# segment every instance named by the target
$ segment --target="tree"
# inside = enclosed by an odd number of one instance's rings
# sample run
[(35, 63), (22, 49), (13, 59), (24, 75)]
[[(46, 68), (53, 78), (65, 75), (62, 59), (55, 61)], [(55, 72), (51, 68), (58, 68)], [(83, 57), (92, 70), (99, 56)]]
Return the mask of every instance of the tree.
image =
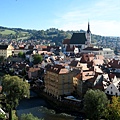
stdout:
[(40, 63), (42, 60), (43, 59), (41, 55), (37, 54), (36, 53), (33, 57), (33, 63), (36, 64)]
[(18, 55), (20, 58), (25, 58), (25, 53), (21, 52), (19, 52)]
[(120, 102), (119, 97), (117, 97), (113, 96), (112, 99), (111, 103), (110, 104), (109, 103), (107, 107), (105, 117), (106, 115), (107, 120), (119, 120), (120, 118)]
[(95, 120), (99, 120), (104, 114), (106, 109), (105, 109), (108, 103), (108, 101), (107, 97), (105, 93), (99, 90), (88, 90), (85, 95), (84, 98), (84, 109), (85, 113), (88, 118), (88, 119)]
[(5, 114), (1, 112), (0, 113), (0, 120), (6, 120), (6, 114)]
[(5, 75), (4, 77), (3, 75), (2, 81), (2, 85), (3, 89), (2, 89), (6, 96), (6, 103), (10, 113), (9, 114), (10, 120), (12, 120), (12, 112), (11, 114), (13, 107), (14, 109), (17, 105), (18, 106), (20, 100), (26, 97), (29, 98), (30, 92), (29, 93), (30, 85), (26, 82), (22, 80), (24, 79), (22, 79), (17, 76), (15, 76)]
[(20, 120), (42, 120), (44, 119), (39, 119), (39, 118), (34, 116), (30, 113), (28, 114), (22, 114)]
[(5, 60), (4, 56), (0, 56), (0, 62), (2, 62), (3, 64), (4, 58)]

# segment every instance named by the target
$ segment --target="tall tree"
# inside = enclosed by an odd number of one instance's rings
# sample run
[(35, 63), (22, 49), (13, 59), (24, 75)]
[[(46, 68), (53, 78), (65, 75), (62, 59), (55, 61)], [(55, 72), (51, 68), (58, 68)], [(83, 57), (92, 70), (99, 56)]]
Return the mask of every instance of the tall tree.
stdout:
[(110, 104), (109, 103), (107, 107), (105, 117), (106, 115), (107, 120), (120, 120), (120, 101), (119, 97), (117, 97), (113, 96), (112, 99), (111, 103)]
[(84, 98), (84, 110), (86, 115), (88, 119), (93, 120), (99, 120), (101, 117), (102, 116), (104, 115), (105, 109), (108, 103), (108, 101), (107, 97), (105, 93), (99, 90), (88, 90), (85, 95)]
[(25, 58), (25, 53), (21, 52), (19, 52), (18, 55), (20, 58)]
[(30, 92), (29, 93), (30, 85), (26, 82), (22, 80), (24, 79), (22, 79), (17, 76), (15, 76), (5, 75), (4, 77), (3, 75), (2, 82), (3, 92), (5, 93), (6, 97), (6, 102), (9, 109), (9, 113), (10, 117), (9, 115), (10, 118), (8, 119), (12, 120), (12, 112), (11, 114), (13, 107), (14, 109), (17, 105), (18, 106), (20, 100), (26, 97), (29, 98)]
[(40, 63), (42, 61), (43, 57), (41, 55), (37, 54), (36, 53), (33, 57), (33, 63), (36, 64)]
[(28, 114), (23, 114), (21, 115), (21, 119), (19, 120), (42, 120), (44, 119), (39, 119), (39, 118), (34, 116), (30, 113)]

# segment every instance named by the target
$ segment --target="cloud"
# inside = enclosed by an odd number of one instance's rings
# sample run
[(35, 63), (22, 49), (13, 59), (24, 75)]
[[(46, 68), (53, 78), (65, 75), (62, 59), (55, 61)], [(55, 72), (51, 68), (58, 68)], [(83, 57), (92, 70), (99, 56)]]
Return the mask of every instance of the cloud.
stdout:
[(120, 36), (120, 32), (119, 34), (120, 28), (119, 29), (120, 23), (120, 21), (114, 21), (116, 20), (108, 21), (101, 21), (97, 20), (95, 21), (91, 21), (91, 31), (94, 31), (91, 33), (95, 34), (107, 36)]
[(75, 8), (77, 9), (72, 9), (64, 13), (57, 13), (56, 16), (57, 19), (54, 20), (55, 25), (60, 27), (59, 28), (59, 29), (68, 30), (81, 30), (79, 29), (87, 30), (87, 24), (88, 20), (90, 20), (91, 30), (93, 34), (97, 34), (107, 36), (120, 36), (120, 32), (119, 34), (120, 28), (119, 29), (120, 23), (120, 18), (119, 13), (120, 9), (119, 4), (120, 6), (120, 1), (118, 0), (115, 1), (111, 0), (103, 0), (99, 1), (100, 0), (96, 1), (90, 6), (88, 5), (81, 9), (77, 7)]

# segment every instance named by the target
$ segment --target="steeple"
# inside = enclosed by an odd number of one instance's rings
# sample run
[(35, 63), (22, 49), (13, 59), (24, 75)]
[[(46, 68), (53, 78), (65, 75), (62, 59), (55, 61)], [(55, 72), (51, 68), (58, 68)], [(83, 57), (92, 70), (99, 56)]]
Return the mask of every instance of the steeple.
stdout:
[(90, 33), (90, 26), (88, 21), (88, 28), (87, 33)]
[(88, 23), (88, 29), (86, 33), (87, 42), (87, 46), (90, 46), (91, 44), (91, 34), (89, 22)]

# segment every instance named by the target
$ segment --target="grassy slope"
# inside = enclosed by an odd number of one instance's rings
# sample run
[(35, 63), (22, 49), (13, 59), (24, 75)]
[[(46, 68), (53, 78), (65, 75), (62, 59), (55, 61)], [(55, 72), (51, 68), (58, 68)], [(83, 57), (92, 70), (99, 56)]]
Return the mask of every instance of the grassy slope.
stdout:
[(4, 35), (15, 34), (17, 32), (10, 30), (6, 30), (8, 29), (1, 31), (0, 30), (0, 34)]

